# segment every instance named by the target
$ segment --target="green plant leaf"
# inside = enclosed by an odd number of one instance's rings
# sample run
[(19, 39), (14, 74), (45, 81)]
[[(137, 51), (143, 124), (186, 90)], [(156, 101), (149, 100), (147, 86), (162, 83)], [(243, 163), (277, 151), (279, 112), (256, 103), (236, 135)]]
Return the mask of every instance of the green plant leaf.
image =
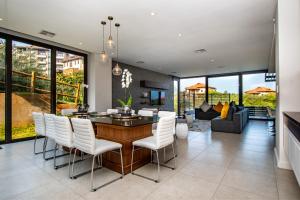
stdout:
[(131, 95), (130, 95), (127, 101), (127, 105), (130, 106), (132, 105), (133, 101), (133, 99)]
[(126, 104), (123, 100), (119, 99), (117, 99), (117, 101), (123, 108)]

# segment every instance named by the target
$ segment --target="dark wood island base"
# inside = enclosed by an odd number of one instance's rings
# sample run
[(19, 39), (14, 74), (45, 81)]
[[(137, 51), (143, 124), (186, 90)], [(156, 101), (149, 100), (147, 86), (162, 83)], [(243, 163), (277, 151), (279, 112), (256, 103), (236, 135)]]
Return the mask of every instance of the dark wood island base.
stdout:
[[(98, 123), (97, 122), (93, 125), (95, 126), (96, 138), (100, 139), (104, 139), (112, 141), (117, 142), (123, 145), (122, 149), (123, 157), (124, 173), (126, 174), (130, 173), (131, 169), (131, 163), (132, 143), (133, 141), (147, 137), (152, 135), (152, 125), (151, 123), (132, 126), (123, 126), (110, 124)], [(120, 156), (119, 154), (111, 151), (104, 154), (102, 158), (103, 166), (114, 171), (121, 173), (121, 169)], [(151, 152), (147, 149), (142, 148), (135, 151), (133, 166), (134, 170), (150, 162), (151, 156)]]

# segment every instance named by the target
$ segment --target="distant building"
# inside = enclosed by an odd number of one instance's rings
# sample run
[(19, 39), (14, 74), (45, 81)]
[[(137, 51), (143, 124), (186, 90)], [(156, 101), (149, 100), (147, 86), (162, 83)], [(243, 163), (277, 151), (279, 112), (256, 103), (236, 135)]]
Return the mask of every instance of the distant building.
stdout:
[[(25, 55), (25, 53), (35, 60), (36, 67), (42, 70), (45, 76), (49, 76), (51, 72), (51, 58), (49, 49), (41, 47), (30, 45), (26, 45), (22, 46), (18, 45), (19, 46), (14, 46), (14, 51), (18, 51), (17, 56), (19, 57)], [(61, 72), (67, 75), (71, 74), (78, 71), (83, 70), (84, 66), (84, 61), (82, 57), (71, 54), (66, 53), (57, 51), (56, 56), (56, 72)]]
[(250, 90), (249, 90), (244, 93), (248, 94), (259, 95), (274, 94), (277, 92), (269, 88), (265, 87), (257, 87), (257, 88)]
[(84, 68), (84, 61), (82, 57), (81, 56), (71, 55), (66, 55), (62, 62), (63, 62), (63, 74), (67, 75), (72, 74), (75, 72), (78, 72), (83, 70)]
[[(205, 94), (206, 90), (206, 85), (202, 83), (196, 83), (196, 84), (185, 88), (187, 92), (188, 91), (192, 91), (196, 93), (197, 94)], [(208, 87), (208, 90), (211, 91), (216, 91), (216, 88), (212, 87)]]

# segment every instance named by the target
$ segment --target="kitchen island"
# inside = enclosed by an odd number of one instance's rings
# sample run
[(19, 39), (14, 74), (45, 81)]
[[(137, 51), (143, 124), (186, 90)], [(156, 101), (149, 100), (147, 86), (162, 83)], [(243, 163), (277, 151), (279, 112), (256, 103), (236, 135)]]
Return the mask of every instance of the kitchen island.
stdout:
[[(96, 138), (108, 140), (116, 142), (122, 144), (122, 153), (123, 157), (124, 173), (126, 174), (130, 173), (131, 164), (131, 160), (132, 142), (152, 135), (152, 124), (156, 122), (153, 118), (149, 117), (140, 117), (133, 119), (115, 119), (109, 116), (103, 117), (95, 117), (90, 118), (93, 124), (96, 134)], [(120, 155), (115, 152), (111, 151), (103, 154), (103, 166), (117, 172), (121, 173)], [(147, 149), (142, 148), (135, 151), (133, 166), (134, 170), (150, 162), (151, 158), (151, 152)]]

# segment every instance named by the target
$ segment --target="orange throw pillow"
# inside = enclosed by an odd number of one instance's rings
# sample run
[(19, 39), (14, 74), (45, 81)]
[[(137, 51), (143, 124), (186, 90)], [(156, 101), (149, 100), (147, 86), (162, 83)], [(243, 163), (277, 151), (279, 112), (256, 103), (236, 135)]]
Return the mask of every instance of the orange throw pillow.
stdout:
[(225, 103), (222, 109), (221, 114), (221, 119), (226, 119), (228, 114), (229, 109), (229, 105), (228, 102), (225, 102)]
[(214, 106), (214, 108), (213, 109), (217, 112), (221, 113), (223, 106), (224, 105), (220, 102), (218, 102), (218, 104)]

